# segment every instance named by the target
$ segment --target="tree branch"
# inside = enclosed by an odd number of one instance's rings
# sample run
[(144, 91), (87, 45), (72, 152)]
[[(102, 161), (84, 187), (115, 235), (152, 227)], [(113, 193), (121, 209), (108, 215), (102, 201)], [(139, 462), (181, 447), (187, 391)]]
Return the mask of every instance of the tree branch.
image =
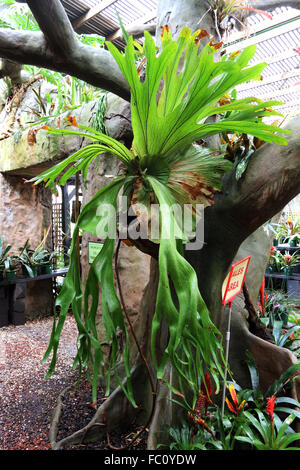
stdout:
[(110, 53), (102, 48), (95, 48), (91, 46), (86, 46), (77, 41), (72, 54), (65, 56), (55, 53), (49, 49), (48, 45), (42, 32), (35, 31), (31, 32), (27, 31), (14, 31), (0, 28), (0, 57), (15, 61), (21, 64), (29, 64), (54, 70), (64, 73), (72, 75), (93, 85), (111, 92), (123, 98), (128, 101), (130, 100), (130, 92), (128, 84), (124, 78)]
[(289, 6), (298, 9), (300, 9), (300, 4), (299, 0), (252, 0), (250, 3), (251, 7), (265, 11), (267, 10), (270, 11), (274, 10), (275, 8), (282, 7), (287, 7)]
[[(152, 34), (154, 34), (156, 30), (156, 23), (146, 23), (148, 24), (140, 23), (135, 23), (125, 28), (128, 35), (131, 35), (136, 38), (141, 37), (144, 35), (144, 31), (148, 31)], [(117, 39), (123, 39), (123, 34), (121, 29), (118, 29), (117, 31), (108, 36), (107, 40), (110, 41), (114, 41)]]
[[(268, 220), (284, 208), (286, 204), (296, 196), (300, 191), (300, 116), (296, 116), (286, 127), (293, 131), (287, 138), (288, 142), (288, 146), (280, 146), (272, 144), (265, 144), (257, 150), (250, 160), (249, 164), (244, 176), (240, 182), (235, 181), (235, 176), (231, 174), (231, 185), (230, 198), (232, 199), (231, 214), (242, 233), (248, 235), (253, 232)], [(226, 205), (226, 200), (222, 203)]]
[(48, 45), (53, 52), (57, 53), (61, 56), (67, 56), (72, 53), (77, 46), (77, 40), (73, 29), (65, 10), (59, 0), (27, 0), (27, 3), (39, 25), (39, 26), (45, 37)]

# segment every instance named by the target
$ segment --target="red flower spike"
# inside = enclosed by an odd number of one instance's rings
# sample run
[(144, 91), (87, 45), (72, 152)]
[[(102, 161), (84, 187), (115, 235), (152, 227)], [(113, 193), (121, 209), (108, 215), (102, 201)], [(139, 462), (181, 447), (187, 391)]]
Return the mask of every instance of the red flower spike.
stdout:
[(212, 431), (209, 427), (205, 422), (203, 419), (196, 419), (197, 423), (200, 425), (210, 433), (214, 440), (216, 440), (216, 439)]
[(201, 393), (202, 394), (198, 397), (194, 410), (195, 413), (200, 416), (202, 411), (206, 404), (206, 396)]
[(273, 397), (268, 397), (267, 400), (266, 410), (269, 414), (271, 418), (273, 418), (273, 414), (275, 403), (275, 395), (271, 396)]
[(204, 377), (205, 383), (206, 384), (202, 383), (201, 386), (201, 393), (207, 396), (208, 397), (210, 397), (212, 393), (212, 389), (209, 375), (207, 372)]
[(198, 415), (196, 416), (201, 416), (201, 412), (205, 406), (205, 416), (207, 413), (208, 406), (211, 400), (210, 397), (212, 393), (212, 388), (211, 386), (209, 374), (207, 372), (204, 377), (204, 381), (201, 385), (200, 394), (197, 400), (194, 411)]
[(273, 397), (268, 397), (267, 400), (266, 410), (270, 416), (271, 432), (271, 439), (273, 439), (273, 415), (275, 403), (275, 395), (271, 396)]
[(263, 304), (264, 295), (265, 287), (265, 278), (263, 278), (259, 292), (260, 302), (262, 306)]

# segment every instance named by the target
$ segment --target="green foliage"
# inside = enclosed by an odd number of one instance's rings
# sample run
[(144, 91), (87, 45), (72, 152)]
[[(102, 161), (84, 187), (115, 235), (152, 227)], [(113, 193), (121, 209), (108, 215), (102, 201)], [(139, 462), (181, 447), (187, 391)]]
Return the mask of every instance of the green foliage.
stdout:
[[(53, 89), (46, 92), (46, 97), (42, 96), (41, 85), (36, 89), (32, 89), (36, 96), (36, 100), (39, 106), (38, 111), (29, 108), (26, 112), (30, 115), (26, 124), (31, 126), (46, 123), (51, 119), (59, 118), (63, 113), (70, 112), (78, 108), (84, 103), (99, 99), (99, 102), (103, 102), (105, 95), (103, 91), (94, 87), (75, 77), (67, 76), (60, 73), (37, 67), (25, 65), (24, 67), (31, 75), (40, 76), (48, 82), (53, 85)], [(98, 122), (98, 127), (100, 124), (100, 116)], [(105, 129), (102, 126), (102, 131)]]
[(5, 261), (11, 248), (11, 245), (7, 245), (5, 246), (3, 242), (3, 239), (0, 235), (0, 268), (3, 268)]
[[(208, 447), (213, 445), (212, 442), (212, 436), (206, 431), (202, 429), (199, 429), (195, 432), (187, 423), (182, 423), (182, 427), (174, 427), (168, 426), (166, 427), (172, 441), (168, 447), (172, 450), (208, 450)], [(158, 445), (158, 448), (166, 446)]]
[(42, 264), (47, 264), (52, 261), (52, 260), (56, 253), (49, 253), (49, 251), (40, 246), (34, 250), (30, 248), (29, 244), (26, 243), (17, 258), (20, 263), (26, 270), (30, 278), (35, 276), (33, 269)]
[[(294, 335), (300, 329), (300, 325), (296, 325), (291, 328), (287, 330), (283, 330), (283, 322), (281, 321), (275, 321), (273, 325), (272, 336), (276, 345), (281, 347), (285, 347), (293, 351), (295, 351), (300, 347), (298, 346), (293, 347), (294, 343), (297, 339)], [(298, 337), (299, 339), (299, 334)]]
[(4, 264), (5, 270), (8, 271), (13, 271), (17, 269), (18, 263), (18, 257), (14, 256), (7, 256), (5, 259)]
[(265, 415), (259, 410), (255, 410), (257, 417), (252, 413), (245, 411), (245, 416), (251, 424), (251, 427), (247, 425), (244, 428), (244, 433), (248, 436), (236, 436), (237, 440), (248, 443), (258, 450), (300, 450), (300, 447), (291, 447), (291, 444), (295, 441), (300, 439), (300, 433), (294, 433), (290, 426), (295, 418), (295, 414), (292, 414), (283, 421), (277, 416), (275, 420), (275, 428), (273, 434), (271, 425), (267, 420)]
[(5, 1), (2, 0), (2, 18), (0, 26), (11, 29), (20, 29), (25, 30), (36, 31), (40, 29), (35, 19), (27, 5), (21, 4), (14, 1), (7, 0)]
[(95, 130), (105, 134), (107, 133), (106, 130), (104, 122), (106, 110), (106, 94), (103, 94), (99, 99), (96, 111), (92, 121), (92, 126)]
[[(219, 332), (210, 320), (209, 313), (199, 291), (196, 273), (183, 256), (183, 248), (189, 237), (180, 227), (178, 219), (171, 209), (174, 203), (189, 203), (193, 208), (199, 200), (206, 205), (211, 204), (214, 192), (222, 188), (222, 175), (232, 167), (222, 152), (194, 145), (194, 141), (223, 132), (238, 132), (252, 134), (267, 142), (286, 144), (286, 140), (277, 134), (282, 132), (278, 127), (262, 124), (261, 117), (276, 113), (265, 108), (277, 102), (265, 103), (255, 99), (237, 100), (221, 107), (217, 106), (219, 99), (238, 84), (259, 77), (266, 63), (252, 67), (248, 65), (255, 52), (255, 47), (246, 48), (239, 56), (222, 57), (220, 63), (214, 60), (216, 46), (210, 42), (198, 53), (199, 41), (203, 32), (192, 33), (187, 27), (183, 29), (177, 41), (173, 41), (167, 27), (162, 37), (162, 52), (159, 56), (152, 36), (145, 32), (144, 54), (146, 62), (145, 79), (141, 80), (135, 63), (136, 51), (132, 38), (128, 38), (125, 54), (121, 54), (112, 44), (106, 43), (131, 88), (131, 113), (134, 138), (131, 150), (103, 133), (84, 126), (79, 126), (70, 117), (70, 122), (78, 127), (78, 131), (44, 128), (50, 133), (57, 135), (75, 134), (89, 139), (93, 142), (32, 180), (36, 183), (44, 181), (54, 189), (56, 184), (63, 184), (79, 170), (85, 180), (89, 164), (100, 154), (108, 152), (124, 164), (124, 173), (105, 188), (101, 189), (82, 210), (75, 228), (70, 254), (70, 267), (55, 305), (61, 307), (59, 318), (54, 318), (53, 331), (45, 359), (52, 353), (49, 375), (53, 372), (56, 362), (59, 339), (67, 312), (71, 305), (79, 330), (77, 355), (74, 363), (85, 369), (91, 367), (91, 380), (95, 400), (99, 368), (107, 376), (108, 390), (110, 371), (115, 370), (118, 353), (118, 329), (124, 332), (126, 347), (123, 355), (126, 369), (127, 384), (120, 383), (128, 398), (135, 404), (130, 382), (129, 353), (126, 330), (119, 301), (113, 284), (112, 267), (114, 240), (107, 234), (103, 248), (91, 266), (87, 282), (82, 291), (75, 240), (79, 230), (85, 230), (96, 236), (98, 224), (104, 223), (104, 216), (96, 210), (108, 203), (116, 208), (119, 190), (129, 197), (129, 206), (135, 201), (142, 202), (148, 209), (153, 201), (159, 204), (159, 281), (155, 312), (152, 325), (151, 351), (158, 377), (164, 381), (164, 367), (170, 360), (178, 376), (181, 391), (188, 385), (195, 399), (205, 368), (209, 370), (219, 390), (219, 377), (223, 375), (224, 362)], [(106, 372), (104, 365), (104, 357), (97, 337), (96, 322), (100, 282), (102, 289), (102, 317), (107, 333), (107, 342), (111, 342), (110, 364)], [(163, 318), (168, 326), (168, 343), (161, 360), (157, 359), (155, 343)], [(205, 123), (207, 117), (222, 113), (216, 123)], [(179, 71), (179, 61), (183, 53), (184, 59), (183, 67)], [(171, 294), (172, 283), (178, 303)], [(162, 92), (158, 92), (163, 79)]]
[[(71, 77), (61, 73), (43, 68), (39, 68), (31, 65), (24, 65), (24, 69), (28, 71), (33, 76), (41, 76), (46, 80), (57, 88), (47, 93), (46, 100), (41, 97), (41, 92), (40, 87), (36, 90), (32, 88), (37, 100), (39, 107), (38, 111), (28, 108), (28, 112), (31, 116), (26, 124), (35, 124), (44, 123), (53, 118), (57, 118), (64, 112), (73, 110), (85, 103), (102, 97), (103, 91), (75, 77)], [(3, 17), (0, 21), (0, 27), (5, 28), (12, 29), (36, 31), (40, 29), (30, 10), (26, 4), (21, 4), (8, 0), (2, 6), (2, 13)], [(104, 47), (105, 38), (97, 35), (90, 35), (84, 34), (80, 35), (76, 34), (77, 39), (84, 45), (96, 47)]]
[(283, 326), (287, 324), (289, 319), (289, 315), (295, 313), (295, 299), (291, 298), (288, 294), (280, 290), (268, 290), (267, 295), (266, 293), (263, 309), (259, 309), (259, 321), (266, 327), (272, 327), (275, 321), (279, 321), (283, 322)]
[[(235, 383), (228, 386), (231, 398), (231, 403), (226, 397), (227, 408), (223, 415), (219, 406), (210, 401), (210, 404), (204, 415), (204, 409), (197, 412), (197, 406), (193, 411), (196, 417), (194, 421), (189, 420), (183, 424), (181, 428), (173, 427), (166, 427), (172, 440), (169, 448), (173, 449), (188, 450), (192, 449), (194, 444), (200, 445), (202, 450), (239, 450), (243, 449), (254, 450), (300, 450), (293, 446), (293, 442), (300, 439), (300, 433), (295, 433), (291, 426), (294, 420), (300, 417), (299, 407), (300, 403), (296, 400), (287, 396), (278, 397), (278, 393), (285, 393), (295, 378), (300, 372), (300, 362), (296, 363), (290, 367), (271, 385), (264, 395), (259, 386), (259, 378), (256, 365), (249, 352), (247, 362), (249, 369), (252, 385), (252, 389), (243, 389)], [(191, 417), (191, 412), (186, 408), (186, 415)], [(200, 395), (198, 403), (202, 402)]]
[[(259, 77), (266, 64), (261, 64), (251, 67), (246, 67), (256, 51), (255, 46), (251, 46), (235, 57), (223, 56), (220, 62), (214, 62), (215, 47), (208, 43), (197, 56), (198, 47), (195, 41), (199, 32), (193, 34), (185, 27), (181, 33), (177, 42), (172, 41), (170, 33), (165, 33), (162, 40), (162, 52), (157, 58), (155, 44), (150, 34), (145, 32), (144, 50), (147, 61), (145, 82), (141, 83), (134, 61), (134, 47), (130, 39), (123, 56), (111, 43), (106, 44), (113, 55), (130, 86), (132, 95), (131, 106), (132, 124), (134, 131), (133, 151), (148, 168), (152, 160), (158, 157), (174, 162), (178, 149), (187, 148), (196, 140), (225, 131), (249, 133), (266, 141), (286, 144), (286, 140), (272, 132), (282, 132), (278, 128), (258, 122), (258, 117), (277, 113), (265, 110), (267, 106), (273, 106), (276, 102), (252, 104), (254, 98), (238, 100), (221, 108), (222, 113), (230, 111), (230, 114), (219, 122), (206, 124), (205, 120), (210, 116), (220, 114), (220, 110), (216, 105), (219, 99), (236, 85)], [(179, 73), (179, 60), (185, 48), (186, 49), (184, 66)], [(164, 81), (163, 90), (157, 102), (157, 93), (162, 77)]]

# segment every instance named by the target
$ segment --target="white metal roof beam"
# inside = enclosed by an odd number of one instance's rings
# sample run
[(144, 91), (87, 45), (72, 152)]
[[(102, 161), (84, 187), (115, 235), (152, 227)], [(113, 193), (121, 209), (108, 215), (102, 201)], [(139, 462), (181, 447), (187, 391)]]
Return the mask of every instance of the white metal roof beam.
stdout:
[(278, 62), (297, 56), (299, 56), (299, 53), (294, 49), (289, 49), (291, 50), (287, 50), (279, 54), (273, 55), (275, 56), (269, 56), (265, 58), (260, 59), (255, 61), (251, 61), (251, 66), (265, 61), (266, 63), (267, 61), (268, 65)]
[(249, 25), (247, 23), (242, 31), (231, 32), (224, 42), (230, 44), (235, 41), (242, 40), (250, 36), (250, 35), (260, 33), (268, 28), (276, 26), (281, 24), (285, 21), (291, 20), (299, 17), (299, 11), (293, 9), (285, 11), (283, 15), (282, 12), (278, 12), (274, 11), (272, 13), (273, 19), (266, 19), (257, 23)]
[(75, 19), (72, 23), (74, 30), (78, 29), (81, 26), (99, 14), (105, 9), (117, 1), (118, 0), (102, 0), (101, 2), (93, 7), (84, 14), (79, 17), (79, 18)]
[(244, 48), (250, 45), (256, 44), (264, 41), (292, 31), (300, 28), (300, 18), (292, 22), (285, 24), (255, 35), (245, 40), (239, 41), (233, 44), (224, 47), (226, 53), (230, 53)]
[[(297, 86), (293, 86), (286, 88), (281, 89), (267, 94), (263, 94), (263, 98), (264, 100), (276, 98), (283, 95), (293, 94), (300, 91), (300, 85), (295, 85)], [(259, 97), (259, 95), (256, 96)]]
[(239, 92), (257, 88), (258, 87), (278, 82), (279, 81), (300, 76), (300, 69), (296, 69), (289, 72), (283, 72), (280, 74), (278, 74), (267, 77), (260, 81), (254, 81), (246, 85), (237, 88)]

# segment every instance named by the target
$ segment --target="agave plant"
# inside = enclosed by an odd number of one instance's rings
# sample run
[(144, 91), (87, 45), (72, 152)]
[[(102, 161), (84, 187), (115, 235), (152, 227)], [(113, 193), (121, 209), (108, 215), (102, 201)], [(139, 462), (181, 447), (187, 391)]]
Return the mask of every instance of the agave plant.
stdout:
[[(208, 34), (202, 30), (192, 33), (187, 27), (183, 29), (177, 41), (173, 40), (168, 27), (164, 27), (161, 36), (162, 49), (159, 55), (152, 36), (145, 31), (144, 54), (146, 63), (145, 78), (141, 78), (136, 66), (133, 39), (129, 37), (124, 55), (108, 42), (107, 46), (131, 88), (131, 116), (134, 139), (130, 150), (112, 138), (89, 127), (78, 125), (74, 117), (68, 117), (69, 124), (77, 126), (79, 130), (43, 128), (54, 135), (75, 134), (89, 139), (93, 142), (32, 180), (36, 184), (44, 181), (53, 188), (57, 181), (62, 185), (79, 170), (86, 179), (89, 164), (100, 154), (108, 152), (122, 162), (124, 170), (111, 184), (99, 190), (81, 212), (75, 228), (70, 254), (70, 267), (56, 305), (61, 307), (58, 321), (54, 318), (52, 335), (44, 360), (53, 352), (49, 375), (54, 370), (60, 334), (70, 305), (79, 329), (79, 349), (74, 363), (85, 367), (92, 365), (92, 382), (95, 399), (99, 369), (104, 373), (104, 361), (96, 330), (95, 319), (98, 306), (99, 282), (102, 288), (102, 314), (107, 333), (107, 340), (112, 342), (109, 370), (115, 369), (117, 357), (117, 329), (121, 328), (126, 338), (124, 357), (128, 385), (119, 384), (134, 405), (134, 400), (130, 384), (129, 343), (120, 303), (114, 288), (112, 264), (115, 240), (107, 235), (103, 248), (91, 266), (84, 290), (81, 285), (75, 241), (80, 229), (95, 235), (103, 217), (96, 209), (108, 203), (117, 209), (117, 199), (121, 189), (128, 198), (128, 206), (143, 203), (148, 209), (153, 202), (159, 205), (160, 228), (159, 239), (159, 281), (155, 313), (152, 324), (151, 351), (158, 378), (163, 379), (165, 366), (169, 360), (179, 375), (180, 383), (189, 385), (197, 398), (200, 378), (204, 379), (204, 365), (214, 378), (217, 391), (224, 366), (220, 334), (212, 322), (207, 308), (199, 292), (196, 273), (183, 256), (183, 248), (189, 237), (179, 226), (178, 219), (170, 209), (175, 203), (188, 204), (194, 209), (199, 202), (206, 206), (212, 204), (214, 193), (222, 188), (222, 175), (233, 166), (221, 151), (211, 150), (195, 144), (199, 140), (222, 132), (251, 134), (264, 141), (286, 144), (286, 140), (277, 134), (283, 131), (276, 127), (263, 124), (262, 117), (277, 113), (270, 108), (278, 102), (263, 102), (254, 98), (230, 101), (222, 106), (218, 104), (221, 98), (240, 83), (259, 78), (266, 64), (248, 65), (255, 52), (255, 46), (250, 46), (239, 54), (225, 55), (217, 62), (214, 56), (220, 45), (210, 42), (199, 51), (199, 41)], [(160, 361), (156, 357), (155, 342), (163, 317), (169, 328), (168, 344)], [(206, 123), (207, 117), (219, 115), (218, 122)], [(173, 284), (178, 300), (178, 307), (174, 302), (171, 291)]]

